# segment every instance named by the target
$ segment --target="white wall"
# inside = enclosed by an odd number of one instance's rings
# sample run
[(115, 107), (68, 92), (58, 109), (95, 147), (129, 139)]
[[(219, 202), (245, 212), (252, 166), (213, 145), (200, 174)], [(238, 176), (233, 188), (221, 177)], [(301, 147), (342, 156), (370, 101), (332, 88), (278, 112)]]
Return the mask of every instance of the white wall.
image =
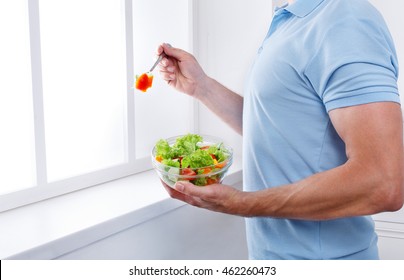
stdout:
[[(195, 7), (197, 12), (196, 25), (195, 31), (196, 35), (195, 54), (207, 74), (214, 78), (232, 90), (242, 95), (244, 81), (257, 50), (267, 31), (268, 25), (271, 19), (271, 0), (251, 0), (247, 1), (243, 0), (204, 0), (202, 1), (195, 1)], [(241, 148), (242, 138), (225, 125), (221, 120), (214, 115), (202, 105), (200, 105), (199, 128), (201, 133), (215, 135), (230, 139), (229, 142), (235, 149), (237, 154), (241, 154)]]

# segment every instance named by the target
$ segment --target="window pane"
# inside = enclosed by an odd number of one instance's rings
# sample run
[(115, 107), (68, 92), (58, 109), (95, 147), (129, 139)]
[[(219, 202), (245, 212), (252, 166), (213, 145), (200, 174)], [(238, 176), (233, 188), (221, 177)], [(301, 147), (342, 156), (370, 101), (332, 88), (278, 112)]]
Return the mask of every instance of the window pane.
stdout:
[[(155, 59), (155, 50), (160, 43), (165, 42), (180, 48), (188, 49), (190, 40), (189, 39), (190, 29), (188, 7), (188, 0), (147, 0), (133, 0), (134, 57), (134, 69), (135, 73), (139, 74), (150, 69)], [(150, 156), (151, 149), (155, 142), (160, 138), (165, 138), (189, 132), (192, 120), (191, 99), (184, 94), (179, 93), (170, 88), (160, 77), (156, 69), (154, 75), (153, 87), (146, 93), (135, 92), (135, 117), (136, 157), (139, 158)]]
[(45, 123), (47, 154), (48, 176), (51, 181), (108, 167), (126, 162), (126, 75), (123, 1), (114, 0), (39, 0), (41, 36)]
[(1, 131), (0, 144), (0, 194), (2, 194), (20, 189), (34, 186), (36, 181), (34, 168), (35, 168), (34, 153), (33, 112), (31, 76), (31, 68), (29, 42), (28, 8), (26, 0), (0, 0), (0, 36), (1, 40), (0, 47), (0, 127)]

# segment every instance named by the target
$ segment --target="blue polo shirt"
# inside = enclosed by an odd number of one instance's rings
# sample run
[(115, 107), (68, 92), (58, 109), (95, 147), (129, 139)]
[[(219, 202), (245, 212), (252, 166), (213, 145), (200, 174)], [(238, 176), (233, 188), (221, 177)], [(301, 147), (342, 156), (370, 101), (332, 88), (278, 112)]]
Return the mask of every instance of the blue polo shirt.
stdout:
[[(247, 80), (244, 96), (243, 139), (244, 177), (245, 191), (256, 191), (292, 183), (317, 173), (334, 168), (346, 162), (345, 146), (332, 125), (328, 114), (332, 109), (374, 102), (400, 102), (397, 85), (398, 70), (397, 59), (393, 42), (382, 16), (367, 0), (297, 0), (292, 4), (276, 11), (267, 35), (260, 48)], [(378, 259), (377, 238), (371, 217), (363, 216), (323, 221), (263, 218), (246, 218), (248, 248), (251, 259)]]

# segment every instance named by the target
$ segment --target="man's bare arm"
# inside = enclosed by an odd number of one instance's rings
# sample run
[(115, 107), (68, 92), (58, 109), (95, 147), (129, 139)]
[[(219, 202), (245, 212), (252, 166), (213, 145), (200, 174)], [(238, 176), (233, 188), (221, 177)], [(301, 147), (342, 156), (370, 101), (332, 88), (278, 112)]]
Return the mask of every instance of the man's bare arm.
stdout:
[(382, 102), (337, 109), (330, 112), (331, 119), (338, 133), (345, 143), (348, 159), (346, 163), (336, 168), (316, 174), (293, 184), (263, 190), (256, 192), (241, 192), (227, 186), (219, 185), (202, 188), (195, 187), (191, 184), (180, 184), (176, 186), (179, 193), (171, 194), (193, 205), (216, 211), (245, 216), (264, 216), (288, 218), (318, 220), (373, 214), (386, 211), (394, 211), (402, 208), (404, 197), (404, 177), (403, 126), (400, 105), (390, 102)]

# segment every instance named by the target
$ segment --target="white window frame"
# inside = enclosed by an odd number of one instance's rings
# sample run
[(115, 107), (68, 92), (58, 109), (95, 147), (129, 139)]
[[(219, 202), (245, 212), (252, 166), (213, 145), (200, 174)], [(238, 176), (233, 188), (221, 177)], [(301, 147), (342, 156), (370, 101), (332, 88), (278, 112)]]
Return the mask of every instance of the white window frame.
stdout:
[[(133, 33), (133, 25), (132, 4), (132, 0), (118, 0), (124, 2), (125, 12), (126, 56), (127, 90), (127, 148), (127, 163), (84, 174), (53, 182), (48, 182), (47, 175), (46, 149), (45, 142), (45, 125), (43, 100), (42, 77), (40, 32), (39, 15), (39, 0), (28, 0), (28, 8), (32, 76), (32, 89), (33, 97), (35, 144), (36, 176), (36, 186), (13, 192), (0, 195), (0, 212), (6, 211), (15, 208), (47, 199), (128, 176), (152, 169), (150, 157), (136, 158), (135, 139), (135, 107), (133, 87), (134, 78)], [(190, 131), (197, 132), (198, 112), (198, 106), (195, 100), (190, 105), (190, 115), (191, 119), (190, 126)], [(188, 18), (189, 24), (193, 25), (194, 5), (194, 0), (188, 0)], [(193, 28), (190, 28), (189, 39), (189, 48), (193, 49)]]

